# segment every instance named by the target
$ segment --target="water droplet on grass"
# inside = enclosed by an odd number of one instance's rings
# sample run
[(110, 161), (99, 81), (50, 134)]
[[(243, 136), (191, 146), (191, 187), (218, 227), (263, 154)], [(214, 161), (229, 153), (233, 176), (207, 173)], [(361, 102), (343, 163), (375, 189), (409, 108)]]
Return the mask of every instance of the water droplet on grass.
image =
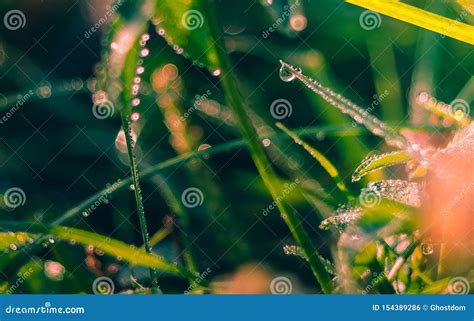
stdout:
[(295, 79), (296, 76), (293, 73), (290, 69), (284, 66), (283, 65), (280, 69), (279, 73), (280, 79), (284, 81), (285, 82), (290, 82)]

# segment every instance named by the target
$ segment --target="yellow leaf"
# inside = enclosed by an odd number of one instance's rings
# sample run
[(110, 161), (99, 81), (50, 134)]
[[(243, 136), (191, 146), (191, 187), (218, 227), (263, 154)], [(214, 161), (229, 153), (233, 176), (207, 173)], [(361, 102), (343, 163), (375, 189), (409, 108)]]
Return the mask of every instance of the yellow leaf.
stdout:
[(395, 0), (346, 0), (346, 2), (374, 11), (379, 13), (423, 28), (473, 45), (474, 43), (474, 27), (462, 22), (463, 18), (461, 15), (458, 20), (453, 20)]

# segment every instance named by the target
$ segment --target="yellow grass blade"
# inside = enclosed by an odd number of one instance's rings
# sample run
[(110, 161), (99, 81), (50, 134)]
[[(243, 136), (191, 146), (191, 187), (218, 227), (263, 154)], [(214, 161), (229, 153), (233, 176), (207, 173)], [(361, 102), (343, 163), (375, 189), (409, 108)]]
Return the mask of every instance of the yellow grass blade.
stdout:
[(374, 11), (379, 13), (426, 29), (473, 45), (474, 43), (474, 27), (465, 23), (461, 22), (464, 17), (460, 16), (456, 21), (406, 4), (395, 0), (346, 0), (346, 2)]

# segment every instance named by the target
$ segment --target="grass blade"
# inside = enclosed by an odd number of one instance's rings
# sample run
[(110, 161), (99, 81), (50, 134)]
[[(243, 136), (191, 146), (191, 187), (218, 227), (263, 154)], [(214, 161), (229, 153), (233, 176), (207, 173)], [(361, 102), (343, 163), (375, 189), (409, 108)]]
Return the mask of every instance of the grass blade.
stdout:
[(363, 125), (375, 135), (384, 138), (387, 144), (396, 147), (400, 149), (404, 149), (408, 148), (408, 142), (393, 128), (382, 122), (377, 118), (373, 116), (366, 110), (329, 88), (323, 85), (318, 81), (311, 78), (303, 74), (301, 70), (281, 60), (280, 59), (281, 66), (280, 75), (289, 76), (288, 81), (296, 78), (300, 81), (307, 87), (327, 102), (345, 114), (349, 115), (356, 122)]
[(191, 273), (159, 257), (145, 253), (132, 246), (117, 240), (95, 233), (73, 228), (61, 226), (53, 226), (49, 227), (42, 224), (34, 224), (18, 222), (0, 222), (0, 229), (4, 231), (13, 232), (20, 232), (27, 231), (32, 234), (47, 234), (62, 240), (73, 241), (85, 245), (91, 245), (103, 251), (107, 254), (114, 257), (120, 257), (124, 260), (134, 265), (140, 265), (145, 266), (185, 277)]
[[(279, 180), (274, 173), (258, 139), (258, 135), (253, 127), (244, 107), (243, 100), (240, 96), (232, 70), (231, 65), (220, 36), (217, 34), (220, 27), (217, 21), (214, 5), (215, 4), (208, 0), (208, 10), (207, 15), (211, 25), (211, 31), (215, 40), (221, 40), (216, 46), (219, 66), (222, 73), (220, 79), (227, 99), (229, 104), (232, 108), (240, 127), (241, 134), (246, 142), (248, 148), (259, 173), (264, 183), (275, 201), (282, 194), (279, 188)], [(327, 293), (331, 293), (333, 289), (332, 281), (330, 276), (325, 269), (324, 264), (319, 257), (316, 249), (298, 217), (292, 211), (284, 200), (276, 203), (280, 211), (293, 236), (301, 247), (314, 275), (318, 281), (323, 292)]]
[(417, 26), (467, 43), (473, 45), (474, 43), (474, 27), (456, 20), (452, 20), (436, 14), (417, 8), (399, 1), (389, 0), (346, 0), (346, 2), (374, 11), (379, 13)]
[(301, 139), (298, 135), (290, 130), (281, 123), (277, 122), (276, 126), (282, 130), (298, 144), (302, 146), (305, 150), (309, 152), (312, 157), (316, 159), (329, 175), (335, 182), (338, 188), (344, 195), (348, 199), (352, 198), (351, 194), (341, 178), (340, 179), (339, 173), (335, 166), (321, 153)]
[(364, 176), (376, 170), (391, 166), (405, 163), (410, 160), (415, 159), (409, 152), (405, 151), (396, 151), (393, 152), (375, 155), (371, 155), (365, 158), (361, 163), (355, 170), (352, 176), (352, 182), (358, 181)]

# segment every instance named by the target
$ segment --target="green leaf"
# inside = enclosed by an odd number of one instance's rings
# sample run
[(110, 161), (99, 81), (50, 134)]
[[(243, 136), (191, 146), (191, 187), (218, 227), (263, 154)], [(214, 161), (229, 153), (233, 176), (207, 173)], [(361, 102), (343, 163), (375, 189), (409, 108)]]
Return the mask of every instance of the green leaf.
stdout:
[(399, 1), (389, 0), (346, 0), (346, 2), (371, 10), (420, 27), (473, 45), (474, 43), (474, 27), (456, 20), (452, 20), (442, 16), (420, 9)]
[(219, 65), (217, 56), (216, 43), (211, 36), (210, 24), (205, 14), (206, 10), (204, 1), (190, 0), (166, 0), (164, 1), (157, 1), (154, 19), (158, 31), (174, 49), (178, 53), (182, 53), (191, 60), (200, 66), (208, 68), (213, 74), (217, 74)]
[(355, 170), (352, 176), (352, 181), (355, 182), (360, 180), (364, 176), (376, 170), (384, 168), (390, 166), (402, 164), (414, 159), (412, 155), (406, 151), (397, 151), (393, 152), (367, 156)]
[(111, 238), (98, 234), (78, 229), (61, 226), (56, 226), (48, 227), (43, 225), (37, 224), (24, 223), (0, 222), (0, 230), (11, 232), (22, 232), (27, 230), (33, 234), (46, 234), (62, 240), (70, 241), (74, 241), (80, 244), (87, 245), (92, 245), (107, 254), (114, 257), (119, 257), (131, 264), (144, 266), (160, 270), (166, 272), (183, 276), (188, 276), (189, 272), (180, 267), (173, 264), (159, 257), (145, 253), (145, 251), (140, 250), (133, 246)]

